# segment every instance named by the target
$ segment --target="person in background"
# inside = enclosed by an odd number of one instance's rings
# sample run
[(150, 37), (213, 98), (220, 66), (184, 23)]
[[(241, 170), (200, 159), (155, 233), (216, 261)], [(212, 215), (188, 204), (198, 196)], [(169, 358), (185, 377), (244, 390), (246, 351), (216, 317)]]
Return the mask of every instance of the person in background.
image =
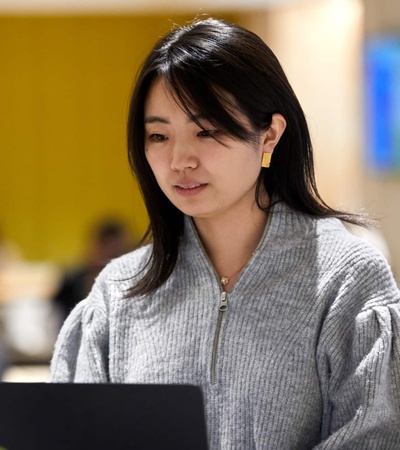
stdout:
[(94, 227), (90, 237), (89, 250), (84, 262), (78, 267), (66, 273), (62, 279), (58, 290), (54, 296), (54, 301), (61, 313), (61, 321), (63, 322), (76, 304), (87, 296), (91, 289), (96, 278), (101, 271), (111, 260), (120, 256), (132, 249), (132, 241), (127, 228), (122, 222), (114, 219), (102, 220)]
[(131, 101), (128, 126), (130, 162), (141, 188), (150, 218), (149, 243), (105, 266), (87, 298), (78, 304), (67, 319), (56, 344), (51, 367), (51, 382), (191, 384), (201, 386), (204, 395), (210, 450), (296, 449), (333, 450), (400, 449), (400, 294), (386, 260), (376, 248), (348, 232), (342, 222), (365, 223), (365, 217), (334, 210), (323, 201), (315, 184), (312, 147), (305, 115), (275, 55), (259, 37), (240, 26), (208, 18), (171, 31), (154, 46), (140, 71)]

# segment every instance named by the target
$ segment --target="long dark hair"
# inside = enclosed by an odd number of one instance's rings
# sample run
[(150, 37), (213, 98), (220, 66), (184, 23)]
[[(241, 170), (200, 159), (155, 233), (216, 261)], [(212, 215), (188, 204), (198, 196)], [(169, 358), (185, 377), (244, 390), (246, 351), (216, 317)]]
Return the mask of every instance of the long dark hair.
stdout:
[(179, 242), (184, 226), (184, 214), (170, 202), (161, 190), (146, 159), (144, 145), (144, 104), (150, 87), (155, 77), (162, 77), (173, 96), (194, 121), (193, 112), (205, 118), (219, 129), (240, 140), (250, 142), (254, 135), (236, 120), (232, 110), (237, 109), (246, 116), (256, 133), (266, 130), (270, 125), (274, 112), (285, 116), (287, 127), (273, 153), (270, 168), (261, 170), (257, 186), (256, 199), (260, 208), (265, 209), (261, 203), (261, 191), (264, 186), (270, 198), (277, 198), (296, 210), (317, 217), (337, 217), (345, 221), (358, 224), (362, 221), (360, 217), (337, 211), (329, 207), (322, 199), (318, 192), (315, 180), (312, 145), (305, 116), (279, 62), (273, 52), (257, 35), (237, 25), (214, 19), (206, 19), (187, 26), (175, 29), (159, 40), (151, 51), (140, 70), (130, 104), (128, 124), (128, 148), (131, 167), (139, 183), (150, 219), (150, 224), (145, 237), (153, 240), (152, 255), (143, 275), (131, 290), (130, 295), (146, 294), (153, 291), (164, 283), (172, 273), (178, 257)]

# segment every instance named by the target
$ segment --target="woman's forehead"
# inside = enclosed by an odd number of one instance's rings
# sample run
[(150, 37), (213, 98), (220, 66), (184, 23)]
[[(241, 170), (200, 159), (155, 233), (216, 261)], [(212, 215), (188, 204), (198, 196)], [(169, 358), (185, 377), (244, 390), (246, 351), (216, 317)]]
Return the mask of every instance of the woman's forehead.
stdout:
[[(201, 94), (194, 89), (192, 90), (176, 83), (176, 87), (171, 84), (163, 75), (157, 75), (151, 82), (146, 98), (144, 108), (145, 116), (152, 115), (156, 112), (158, 113), (157, 108), (161, 102), (173, 109), (178, 108), (186, 114), (191, 121), (201, 125), (207, 122), (216, 126), (221, 126), (220, 121), (214, 108), (205, 103), (203, 97), (197, 98)], [(209, 93), (224, 111), (229, 116), (236, 122), (248, 130), (252, 130), (251, 121), (239, 105), (234, 95), (218, 86), (209, 85)]]

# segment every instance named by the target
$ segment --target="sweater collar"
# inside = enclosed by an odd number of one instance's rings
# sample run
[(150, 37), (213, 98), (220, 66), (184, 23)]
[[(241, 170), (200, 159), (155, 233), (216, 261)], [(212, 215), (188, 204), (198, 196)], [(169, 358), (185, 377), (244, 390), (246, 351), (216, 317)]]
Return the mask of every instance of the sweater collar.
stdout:
[[(297, 235), (306, 233), (311, 231), (311, 229), (315, 229), (315, 225), (311, 217), (291, 209), (284, 201), (277, 201), (271, 208), (266, 225), (259, 244), (257, 248), (261, 249), (268, 245), (273, 245), (275, 240), (283, 237), (288, 238), (292, 235)], [(185, 228), (183, 240), (183, 244), (188, 247), (196, 248), (198, 250), (199, 246), (203, 247), (195, 226), (193, 219), (189, 216), (185, 216)], [(204, 249), (201, 250), (205, 253)]]
[[(258, 254), (263, 253), (265, 250), (270, 251), (281, 247), (283, 242), (287, 242), (290, 235), (298, 235), (301, 229), (303, 232), (307, 229), (305, 216), (292, 210), (288, 205), (281, 201), (275, 203), (271, 208), (266, 225), (259, 243), (250, 261), (256, 259)], [(182, 255), (185, 260), (184, 264), (198, 265), (208, 268), (218, 279), (218, 277), (206, 252), (196, 229), (193, 219), (189, 216), (185, 216), (184, 235), (181, 242)]]

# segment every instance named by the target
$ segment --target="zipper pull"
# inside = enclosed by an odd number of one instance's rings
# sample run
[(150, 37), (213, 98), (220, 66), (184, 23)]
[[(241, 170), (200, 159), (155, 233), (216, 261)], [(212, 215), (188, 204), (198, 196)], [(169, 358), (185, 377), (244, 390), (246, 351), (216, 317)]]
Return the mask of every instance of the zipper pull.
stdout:
[(219, 306), (219, 311), (223, 312), (227, 310), (228, 308), (228, 296), (227, 292), (223, 291), (221, 294)]

